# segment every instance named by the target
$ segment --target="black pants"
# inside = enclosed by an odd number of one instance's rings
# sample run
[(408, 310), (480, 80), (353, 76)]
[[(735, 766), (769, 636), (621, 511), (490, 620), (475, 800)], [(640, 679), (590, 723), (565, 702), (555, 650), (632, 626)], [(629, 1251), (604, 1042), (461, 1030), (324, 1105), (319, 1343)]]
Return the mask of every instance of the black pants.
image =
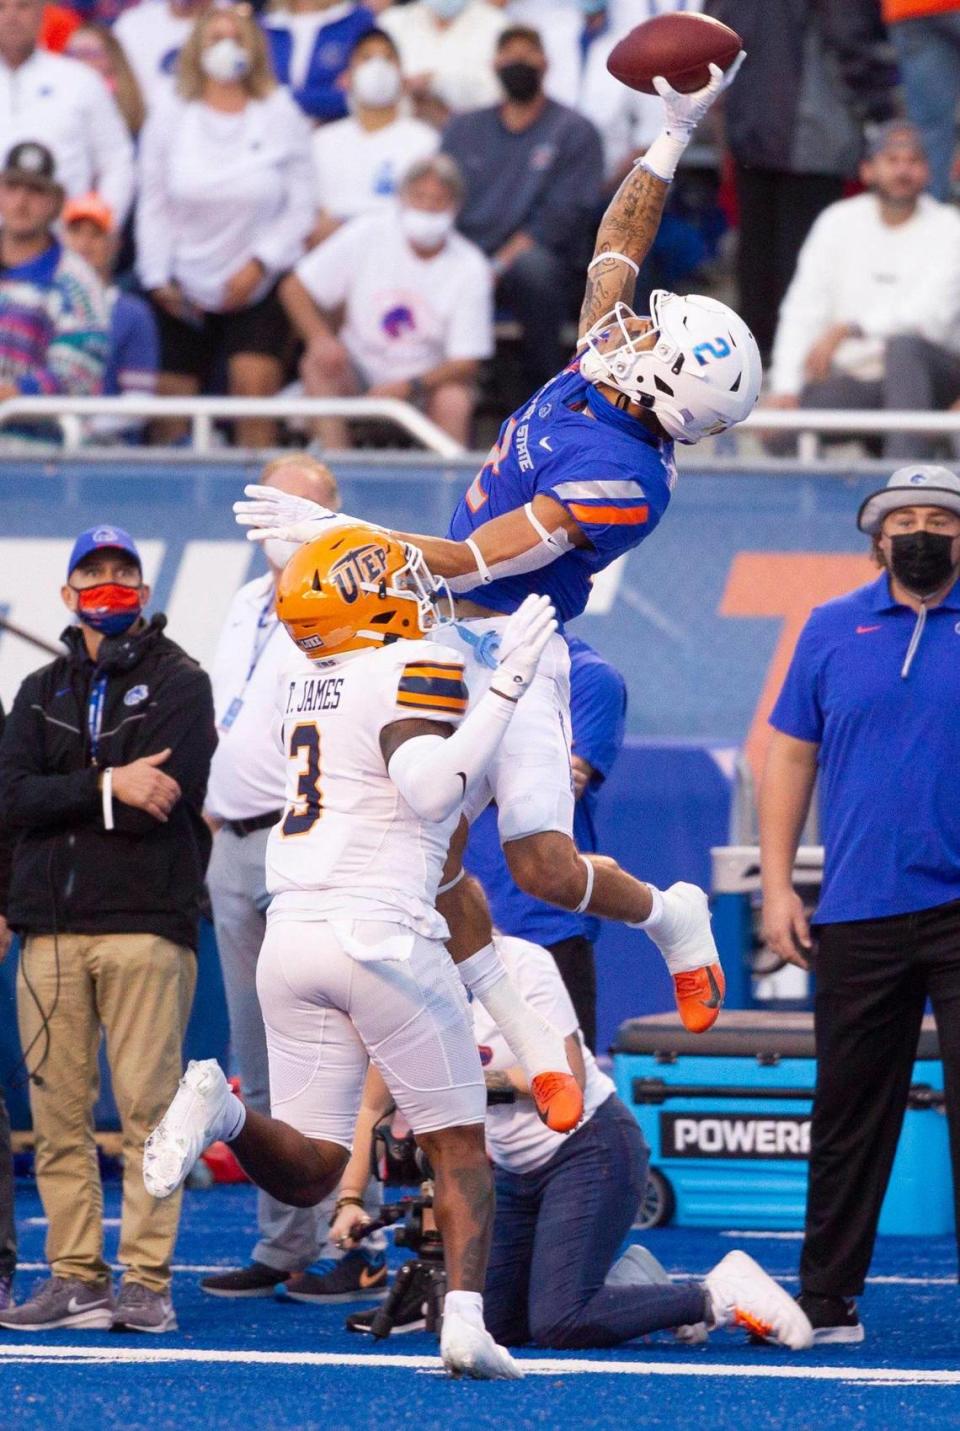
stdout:
[(936, 1017), (944, 1068), (955, 1199), (960, 1181), (960, 900), (917, 913), (878, 920), (819, 926), (815, 1017), (818, 1070), (811, 1134), (810, 1179), (800, 1278), (803, 1290), (820, 1295), (853, 1297), (862, 1293), (906, 1106), (925, 1002), (929, 995)]
[(596, 1005), (597, 993), (594, 951), (592, 943), (585, 936), (575, 936), (548, 946), (573, 1004), (584, 1039), (590, 1051), (596, 1053)]
[(14, 1186), (10, 1123), (3, 1095), (0, 1090), (0, 1278), (12, 1276), (16, 1268), (17, 1248), (14, 1215)]
[(737, 274), (738, 297), (737, 311), (752, 330), (765, 361), (772, 349), (779, 307), (796, 268), (798, 253), (816, 217), (823, 209), (843, 196), (843, 178), (825, 175), (799, 174), (746, 167), (736, 162), (735, 177), (740, 216)]

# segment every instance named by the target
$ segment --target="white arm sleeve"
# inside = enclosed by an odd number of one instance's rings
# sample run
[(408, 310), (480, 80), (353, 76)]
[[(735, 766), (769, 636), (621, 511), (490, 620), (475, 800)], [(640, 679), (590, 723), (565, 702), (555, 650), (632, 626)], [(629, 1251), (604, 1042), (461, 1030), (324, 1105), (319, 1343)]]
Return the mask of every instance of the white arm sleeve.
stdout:
[(564, 527), (559, 527), (549, 533), (533, 512), (532, 503), (527, 503), (523, 510), (538, 539), (525, 551), (507, 559), (487, 564), (473, 539), (467, 539), (477, 565), (477, 572), (446, 579), (452, 592), (457, 593), (470, 590), (502, 578), (523, 574), (540, 569), (550, 564), (571, 549), (573, 545)]
[(449, 738), (436, 735), (417, 736), (407, 741), (394, 752), (388, 764), (388, 774), (406, 802), (422, 820), (443, 821), (460, 806), (467, 791), (483, 777), (512, 718), (517, 702), (488, 690)]

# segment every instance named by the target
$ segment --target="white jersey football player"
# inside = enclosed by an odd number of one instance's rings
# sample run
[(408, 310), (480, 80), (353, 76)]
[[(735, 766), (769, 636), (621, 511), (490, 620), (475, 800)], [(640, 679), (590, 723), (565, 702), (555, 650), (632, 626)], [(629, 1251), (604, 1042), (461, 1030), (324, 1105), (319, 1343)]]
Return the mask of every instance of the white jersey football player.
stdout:
[(279, 578), (276, 609), (290, 635), (315, 664), (292, 673), (282, 693), (282, 738), (290, 760), (285, 814), (269, 837), (268, 885), (273, 895), (256, 977), (269, 1048), (272, 1118), (243, 1108), (214, 1060), (191, 1064), (169, 1109), (145, 1144), (144, 1181), (153, 1196), (169, 1196), (209, 1142), (226, 1139), (253, 1181), (284, 1203), (315, 1205), (336, 1186), (350, 1152), (368, 1061), (378, 1069), (432, 1164), (436, 1178), (435, 1214), (443, 1239), (448, 1285), (441, 1342), (442, 1360), (453, 1375), (512, 1378), (520, 1371), (483, 1328), (482, 1293), (492, 1220), (492, 1181), (484, 1150), (485, 1088), (464, 991), (443, 942), (449, 931), (435, 907), (436, 890), (465, 795), (481, 781), (557, 627), (550, 599), (533, 596), (508, 620), (489, 690), (469, 710), (463, 665), (431, 640), (441, 584), (429, 577), (419, 552), (367, 527), (341, 528), (300, 549)]

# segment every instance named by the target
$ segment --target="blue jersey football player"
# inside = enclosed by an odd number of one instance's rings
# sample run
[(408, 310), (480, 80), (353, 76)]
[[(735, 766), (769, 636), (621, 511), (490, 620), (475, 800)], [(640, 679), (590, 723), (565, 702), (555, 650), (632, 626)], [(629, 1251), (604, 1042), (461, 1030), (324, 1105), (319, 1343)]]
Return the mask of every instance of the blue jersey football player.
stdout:
[[(456, 622), (435, 635), (467, 659), (472, 693), (490, 679), (490, 651), (506, 616), (531, 592), (550, 595), (562, 622), (584, 611), (593, 575), (647, 538), (665, 514), (676, 477), (672, 444), (693, 442), (731, 427), (751, 413), (759, 394), (762, 367), (754, 337), (733, 310), (710, 298), (655, 291), (641, 314), (630, 308), (639, 267), (655, 238), (673, 172), (697, 122), (735, 73), (735, 65), (724, 75), (714, 66), (709, 84), (693, 94), (677, 94), (662, 80), (655, 81), (665, 107), (665, 128), (621, 186), (601, 221), (582, 306), (577, 353), (568, 366), (504, 423), (496, 445), (454, 514), (447, 539), (396, 533), (421, 550), (433, 575), (444, 578), (456, 598)], [(569, 695), (567, 650), (559, 634), (544, 656), (489, 773), (489, 796), (496, 799), (500, 837), (512, 876), (521, 889), (550, 903), (643, 927), (665, 955), (686, 1027), (699, 1031), (714, 1023), (723, 997), (723, 980), (704, 891), (683, 882), (663, 892), (636, 879), (604, 856), (580, 856), (572, 838), (573, 801), (569, 773)], [(250, 502), (236, 504), (240, 523), (255, 526), (250, 536), (306, 541), (332, 522), (349, 520), (268, 489), (247, 488)], [(439, 904), (452, 927), (454, 958), (480, 949), (490, 923), (482, 897), (459, 873), (458, 852), (451, 850), (450, 887)]]

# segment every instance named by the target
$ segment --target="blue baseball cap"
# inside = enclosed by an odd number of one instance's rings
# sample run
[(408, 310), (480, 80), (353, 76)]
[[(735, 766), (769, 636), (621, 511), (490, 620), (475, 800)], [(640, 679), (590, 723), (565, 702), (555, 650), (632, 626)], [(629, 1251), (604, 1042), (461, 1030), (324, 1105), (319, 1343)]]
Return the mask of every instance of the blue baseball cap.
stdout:
[(107, 525), (99, 525), (82, 532), (76, 539), (69, 560), (67, 574), (68, 580), (73, 571), (88, 555), (99, 550), (115, 550), (123, 552), (132, 558), (142, 570), (141, 557), (132, 537), (124, 530), (118, 527)]

